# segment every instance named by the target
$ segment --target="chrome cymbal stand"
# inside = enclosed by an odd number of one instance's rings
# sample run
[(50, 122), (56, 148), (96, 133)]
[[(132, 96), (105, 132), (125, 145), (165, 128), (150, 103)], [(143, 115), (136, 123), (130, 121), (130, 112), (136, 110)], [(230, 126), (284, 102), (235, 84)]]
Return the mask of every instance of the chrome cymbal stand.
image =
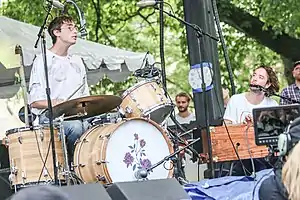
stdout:
[(66, 143), (66, 138), (64, 132), (64, 128), (62, 124), (64, 120), (64, 115), (63, 115), (59, 117), (55, 120), (59, 123), (59, 135), (61, 142), (63, 151), (64, 161), (63, 171), (63, 175), (66, 179), (67, 186), (68, 185), (70, 185), (70, 176), (71, 176), (69, 163), (68, 156), (67, 148)]

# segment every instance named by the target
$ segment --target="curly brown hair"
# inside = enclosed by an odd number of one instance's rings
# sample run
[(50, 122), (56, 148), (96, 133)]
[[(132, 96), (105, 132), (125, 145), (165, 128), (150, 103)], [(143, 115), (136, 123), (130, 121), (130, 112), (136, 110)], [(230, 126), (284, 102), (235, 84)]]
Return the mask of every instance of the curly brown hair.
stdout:
[(269, 66), (262, 65), (258, 67), (254, 70), (254, 71), (260, 68), (261, 68), (265, 69), (268, 75), (268, 78), (267, 83), (271, 84), (270, 85), (269, 89), (268, 87), (267, 90), (266, 96), (270, 96), (276, 92), (279, 92), (279, 83), (278, 78), (274, 70)]

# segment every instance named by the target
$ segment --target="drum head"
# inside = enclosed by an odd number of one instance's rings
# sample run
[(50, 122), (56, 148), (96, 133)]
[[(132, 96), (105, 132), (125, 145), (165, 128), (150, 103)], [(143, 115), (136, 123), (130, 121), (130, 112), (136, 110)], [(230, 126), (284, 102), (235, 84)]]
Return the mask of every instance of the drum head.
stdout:
[[(173, 152), (171, 144), (162, 130), (152, 122), (151, 123), (143, 119), (131, 119), (121, 124), (114, 132), (108, 140), (106, 152), (107, 170), (113, 182), (120, 182), (137, 180), (135, 176), (136, 171), (141, 168), (148, 168), (155, 164)], [(157, 167), (148, 175), (148, 179), (159, 179), (168, 178), (171, 173), (172, 165), (170, 161)]]

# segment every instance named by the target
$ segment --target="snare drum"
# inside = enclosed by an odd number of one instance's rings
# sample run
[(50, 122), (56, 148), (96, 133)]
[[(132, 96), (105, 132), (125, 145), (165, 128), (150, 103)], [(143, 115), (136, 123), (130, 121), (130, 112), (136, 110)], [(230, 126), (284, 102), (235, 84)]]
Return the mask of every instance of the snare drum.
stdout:
[(148, 117), (152, 120), (160, 124), (169, 116), (174, 107), (170, 99), (166, 97), (163, 89), (154, 81), (143, 81), (138, 83), (132, 87), (128, 89), (123, 93), (122, 98), (123, 100), (120, 106), (120, 112), (124, 114), (127, 118), (138, 117)]
[[(34, 185), (40, 183), (48, 183), (54, 181), (53, 157), (52, 156), (52, 147), (50, 143), (51, 139), (49, 127), (36, 126), (31, 129), (26, 127), (20, 128), (11, 129), (6, 132), (5, 144), (8, 145), (11, 173), (10, 180), (12, 186), (16, 186), (17, 188), (24, 187), (30, 185)], [(59, 138), (58, 130), (54, 127), (54, 133), (55, 147), (58, 171), (58, 177), (61, 181), (66, 179), (60, 174), (63, 170), (64, 159), (63, 152), (62, 144)], [(46, 163), (45, 168), (43, 168), (45, 160), (49, 148), (50, 146), (49, 154)]]
[[(111, 124), (102, 126), (96, 126), (84, 133), (80, 139), (79, 143), (76, 144), (74, 156), (75, 172), (85, 183), (100, 182), (104, 184), (109, 184), (113, 182), (136, 181), (135, 172), (142, 168), (148, 168), (173, 152), (172, 144), (165, 133), (155, 122), (141, 118), (132, 118), (121, 121), (115, 124)], [(173, 174), (173, 167), (171, 162), (167, 161), (166, 163), (157, 167), (148, 175), (148, 179), (158, 179), (171, 178)]]

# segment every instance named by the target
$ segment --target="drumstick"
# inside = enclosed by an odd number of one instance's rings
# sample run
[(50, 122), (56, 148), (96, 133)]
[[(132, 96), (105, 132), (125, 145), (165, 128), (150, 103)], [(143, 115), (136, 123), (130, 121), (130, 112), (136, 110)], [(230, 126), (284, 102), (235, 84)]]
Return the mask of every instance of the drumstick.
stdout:
[(71, 95), (67, 97), (66, 101), (67, 101), (81, 89), (85, 84), (85, 82), (83, 82)]
[[(78, 89), (81, 89), (85, 83), (84, 81), (70, 96), (69, 95), (65, 101), (67, 101), (74, 95), (75, 95), (76, 92), (80, 90)], [(44, 109), (43, 109), (41, 113), (41, 114), (45, 113), (48, 109), (48, 108)]]

